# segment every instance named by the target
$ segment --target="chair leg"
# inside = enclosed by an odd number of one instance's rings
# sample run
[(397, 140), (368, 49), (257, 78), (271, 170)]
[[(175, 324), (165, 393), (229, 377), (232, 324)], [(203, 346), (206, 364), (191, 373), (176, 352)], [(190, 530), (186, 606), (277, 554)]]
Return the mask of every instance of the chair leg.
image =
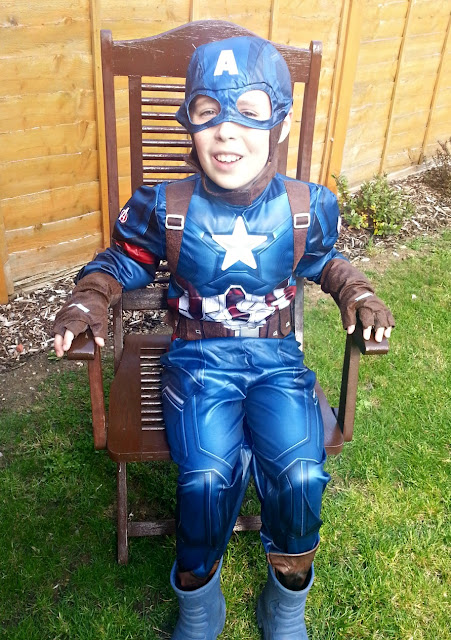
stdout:
[(125, 566), (128, 562), (128, 532), (127, 527), (128, 523), (127, 494), (127, 471), (125, 462), (121, 462), (117, 464), (117, 543), (118, 563)]

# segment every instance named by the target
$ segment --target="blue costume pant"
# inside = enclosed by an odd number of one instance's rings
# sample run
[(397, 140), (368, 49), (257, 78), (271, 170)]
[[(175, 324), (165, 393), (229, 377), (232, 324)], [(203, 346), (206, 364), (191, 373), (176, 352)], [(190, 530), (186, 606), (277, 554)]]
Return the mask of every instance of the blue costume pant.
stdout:
[(170, 352), (163, 356), (163, 399), (167, 434), (172, 456), (179, 468), (177, 495), (177, 560), (180, 571), (191, 571), (200, 577), (206, 576), (214, 564), (223, 554), (230, 537), (251, 473), (261, 502), (262, 529), (261, 537), (266, 552), (298, 554), (311, 550), (318, 544), (322, 494), (330, 476), (323, 469), (325, 458), (322, 423), (318, 400), (314, 391), (315, 375), (304, 365), (294, 334), (283, 339), (225, 338), (192, 341), (174, 340)]

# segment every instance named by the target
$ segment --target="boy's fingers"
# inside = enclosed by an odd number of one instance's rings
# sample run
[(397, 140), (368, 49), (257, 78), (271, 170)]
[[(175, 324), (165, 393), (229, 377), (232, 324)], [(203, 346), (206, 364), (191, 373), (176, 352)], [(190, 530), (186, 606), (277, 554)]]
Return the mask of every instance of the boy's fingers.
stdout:
[(372, 327), (370, 326), (363, 328), (363, 336), (364, 340), (369, 340), (371, 336)]
[(62, 347), (64, 352), (68, 351), (71, 345), (74, 338), (74, 333), (68, 330), (66, 330), (63, 341), (63, 343)]
[(100, 347), (104, 347), (105, 343), (105, 340), (101, 337), (97, 337), (99, 336), (95, 337), (94, 336), (95, 343)]
[(349, 325), (347, 328), (347, 334), (351, 334), (353, 333), (355, 329), (355, 325)]
[(391, 336), (392, 328), (393, 327), (386, 327), (384, 333), (385, 337), (388, 338)]
[(54, 337), (54, 348), (55, 352), (58, 357), (62, 357), (64, 353), (62, 346), (63, 344), (63, 338), (60, 334), (56, 334)]

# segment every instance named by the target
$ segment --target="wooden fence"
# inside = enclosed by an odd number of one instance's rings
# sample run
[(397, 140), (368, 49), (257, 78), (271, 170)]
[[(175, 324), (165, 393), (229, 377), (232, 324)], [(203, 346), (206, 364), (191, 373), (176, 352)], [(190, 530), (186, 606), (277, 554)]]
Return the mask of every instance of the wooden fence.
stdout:
[[(450, 48), (451, 0), (246, 0), (135, 0), (130, 4), (124, 0), (2, 0), (0, 12), (0, 303), (6, 302), (8, 295), (25, 284), (36, 283), (61, 270), (85, 263), (105, 243), (106, 229), (102, 194), (105, 188), (103, 144), (97, 114), (100, 97), (99, 28), (110, 28), (117, 39), (151, 36), (194, 19), (215, 18), (236, 22), (273, 41), (305, 46), (313, 39), (322, 40), (324, 49), (311, 179), (335, 187), (331, 174), (345, 173), (353, 185), (379, 172), (393, 173), (415, 167), (434, 152), (438, 142), (451, 136), (451, 63)], [(124, 200), (128, 194), (128, 179), (124, 176), (121, 195)], [(122, 151), (126, 153), (127, 137), (124, 133)]]

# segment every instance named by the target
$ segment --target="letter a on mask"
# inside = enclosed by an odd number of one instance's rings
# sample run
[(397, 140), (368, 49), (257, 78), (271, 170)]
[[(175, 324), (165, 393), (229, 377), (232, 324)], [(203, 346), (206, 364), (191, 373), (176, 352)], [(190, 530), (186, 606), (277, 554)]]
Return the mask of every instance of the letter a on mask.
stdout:
[(216, 67), (214, 72), (214, 76), (218, 76), (223, 74), (226, 70), (230, 75), (238, 75), (238, 70), (236, 62), (234, 55), (233, 50), (222, 50), (219, 55)]

